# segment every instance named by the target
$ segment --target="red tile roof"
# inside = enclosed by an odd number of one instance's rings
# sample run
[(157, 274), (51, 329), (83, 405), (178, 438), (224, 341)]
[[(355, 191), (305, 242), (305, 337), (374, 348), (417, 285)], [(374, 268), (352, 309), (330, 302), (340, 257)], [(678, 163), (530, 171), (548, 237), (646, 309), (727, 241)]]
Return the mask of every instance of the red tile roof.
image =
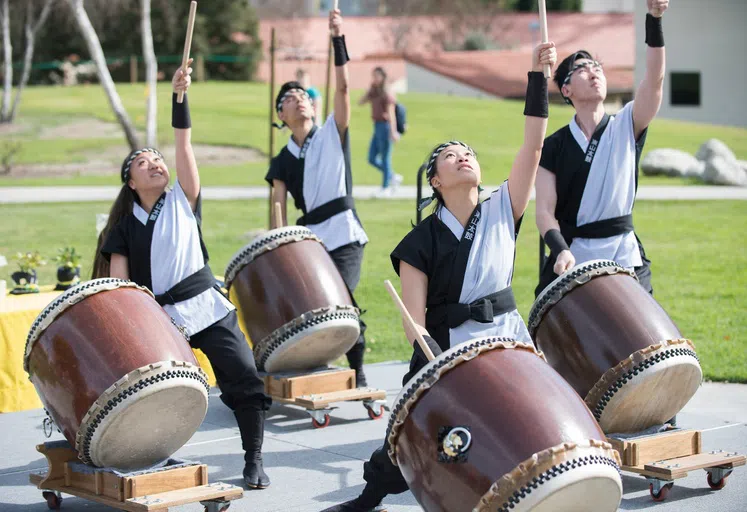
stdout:
[[(354, 62), (372, 58), (354, 75), (353, 88), (366, 87), (370, 73), (363, 71), (376, 65), (383, 57), (391, 65), (395, 56), (404, 56), (406, 60), (498, 96), (507, 97), (523, 96), (530, 59), (529, 55), (539, 35), (529, 27), (537, 22), (537, 15), (530, 13), (505, 13), (495, 18), (490, 25), (491, 37), (502, 50), (470, 52), (443, 52), (443, 34), (457, 34), (453, 40), (463, 41), (465, 35), (474, 24), (464, 24), (464, 28), (451, 26), (453, 21), (446, 17), (346, 17), (344, 28), (350, 55)], [(558, 48), (559, 59), (579, 49), (587, 49), (604, 63), (610, 92), (633, 91), (635, 32), (632, 13), (550, 13), (548, 17), (548, 32)], [(265, 51), (268, 56), (271, 27), (276, 27), (276, 60), (279, 67), (296, 67), (300, 64), (314, 69), (313, 73), (318, 75), (319, 62), (327, 61), (327, 18), (307, 18), (305, 19), (261, 20), (259, 30)], [(260, 67), (260, 79), (270, 75), (266, 59)], [(395, 80), (405, 73), (403, 67), (396, 64)], [(294, 64), (280, 64), (287, 60)]]

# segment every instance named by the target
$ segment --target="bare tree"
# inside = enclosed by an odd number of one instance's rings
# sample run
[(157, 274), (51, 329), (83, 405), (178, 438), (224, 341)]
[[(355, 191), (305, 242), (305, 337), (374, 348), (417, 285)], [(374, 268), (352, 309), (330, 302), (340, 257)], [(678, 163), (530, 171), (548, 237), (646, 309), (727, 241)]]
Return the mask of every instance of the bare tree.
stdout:
[(99, 80), (106, 94), (111, 107), (118, 121), (122, 127), (129, 145), (133, 150), (140, 146), (136, 132), (116, 90), (113, 80), (107, 66), (105, 56), (99, 39), (93, 27), (83, 4), (83, 0), (68, 0), (89, 52), (96, 66)]
[(34, 4), (33, 0), (27, 0), (27, 12), (25, 26), (25, 34), (26, 44), (22, 72), (10, 114), (6, 119), (6, 122), (12, 122), (15, 118), (20, 102), (22, 91), (28, 83), (30, 76), (35, 46), (35, 42), (39, 31), (45, 22), (51, 10), (52, 5), (55, 0), (45, 0), (40, 14), (38, 19), (34, 20)]
[(9, 0), (2, 0), (2, 24), (4, 56), (4, 78), (2, 104), (0, 108), (0, 122), (6, 122), (11, 101), (12, 77), (12, 51), (10, 29)]
[(157, 61), (154, 49), (151, 22), (151, 0), (142, 0), (142, 39), (143, 53), (146, 66), (146, 81), (148, 90), (148, 94), (146, 110), (146, 146), (157, 146), (157, 71)]

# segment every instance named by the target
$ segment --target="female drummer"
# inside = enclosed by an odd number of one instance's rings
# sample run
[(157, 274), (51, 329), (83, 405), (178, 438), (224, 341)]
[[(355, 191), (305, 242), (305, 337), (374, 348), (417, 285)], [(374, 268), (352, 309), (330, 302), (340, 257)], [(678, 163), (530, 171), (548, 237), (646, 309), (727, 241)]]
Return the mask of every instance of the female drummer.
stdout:
[[(533, 187), (547, 125), (548, 109), (547, 82), (542, 73), (543, 65), (555, 65), (556, 53), (553, 42), (535, 47), (526, 96), (524, 141), (514, 162), (508, 180), (483, 203), (478, 200), (481, 170), (474, 151), (463, 142), (451, 141), (437, 146), (428, 157), (426, 174), (433, 191), (432, 201), (437, 201), (434, 213), (417, 225), (400, 243), (391, 254), (392, 263), (401, 280), (403, 301), (435, 356), (455, 345), (483, 336), (503, 336), (531, 343), (527, 329), (517, 310), (510, 284), (512, 278), (516, 236)], [(352, 501), (329, 508), (324, 512), (354, 512), (375, 511), (386, 495), (405, 492), (408, 487), (398, 468), (391, 463), (386, 442), (364, 465), (364, 478), (367, 483), (361, 495)], [(403, 385), (428, 362), (417, 344)], [(408, 330), (407, 336), (412, 344), (416, 334)]]
[(201, 235), (201, 208), (200, 179), (191, 143), (191, 122), (186, 93), (182, 104), (177, 102), (177, 93), (187, 91), (191, 82), (191, 67), (184, 72), (181, 67), (173, 77), (172, 122), (175, 133), (177, 180), (172, 188), (168, 188), (170, 173), (160, 152), (153, 148), (145, 148), (131, 152), (124, 161), (121, 170), (122, 188), (111, 210), (107, 225), (99, 239), (93, 277), (112, 277), (131, 280), (152, 290), (158, 301), (177, 324), (185, 327), (192, 347), (201, 349), (210, 361), (222, 392), (221, 399), (235, 413), (245, 453), (244, 481), (249, 488), (262, 489), (270, 485), (270, 481), (264, 471), (261, 452), (265, 415), (271, 404), (270, 398), (265, 394), (262, 380), (258, 377), (252, 352), (238, 326), (235, 308), (220, 292), (212, 272), (207, 264), (208, 254)]

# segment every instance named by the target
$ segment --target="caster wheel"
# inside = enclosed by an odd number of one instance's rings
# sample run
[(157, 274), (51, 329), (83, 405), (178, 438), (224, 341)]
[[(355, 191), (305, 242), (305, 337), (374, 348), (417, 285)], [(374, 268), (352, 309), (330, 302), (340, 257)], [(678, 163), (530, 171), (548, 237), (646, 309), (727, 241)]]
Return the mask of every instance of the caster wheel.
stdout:
[(666, 500), (670, 491), (673, 486), (673, 482), (665, 485), (660, 489), (659, 493), (654, 493), (653, 484), (650, 484), (649, 488), (652, 499), (656, 502), (662, 502)]
[(59, 493), (51, 491), (44, 491), (43, 496), (47, 503), (49, 509), (54, 510), (59, 510), (61, 507), (62, 497)]
[(368, 415), (371, 420), (377, 420), (382, 418), (384, 414), (384, 410), (382, 407), (379, 413), (377, 414), (374, 412), (373, 408), (367, 407), (366, 410), (367, 408)]
[(324, 421), (320, 423), (316, 419), (312, 418), (312, 424), (314, 428), (319, 429), (327, 427), (330, 423), (330, 417), (328, 414), (324, 414)]
[(720, 480), (716, 482), (713, 481), (712, 473), (708, 471), (707, 476), (707, 482), (710, 488), (714, 490), (719, 490), (724, 488), (728, 477), (724, 477)]

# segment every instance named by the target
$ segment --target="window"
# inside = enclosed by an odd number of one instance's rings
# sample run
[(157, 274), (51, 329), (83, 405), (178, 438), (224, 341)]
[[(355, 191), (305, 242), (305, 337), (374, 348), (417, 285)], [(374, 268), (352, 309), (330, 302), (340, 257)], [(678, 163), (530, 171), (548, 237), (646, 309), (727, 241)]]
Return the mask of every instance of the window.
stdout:
[(671, 93), (671, 97), (670, 102), (672, 106), (701, 106), (701, 78), (699, 72), (672, 72), (670, 81)]

